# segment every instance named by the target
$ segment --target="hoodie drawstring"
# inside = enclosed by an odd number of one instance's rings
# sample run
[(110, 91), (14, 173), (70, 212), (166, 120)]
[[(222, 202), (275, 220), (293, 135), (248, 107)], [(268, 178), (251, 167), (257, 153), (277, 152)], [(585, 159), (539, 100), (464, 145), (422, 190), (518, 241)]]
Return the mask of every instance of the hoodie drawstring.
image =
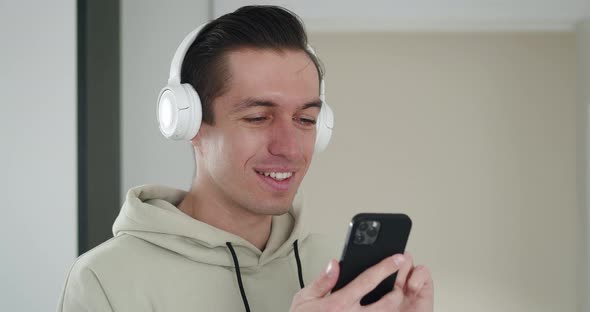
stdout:
[(240, 272), (238, 259), (234, 250), (233, 247), (230, 242), (226, 242), (226, 244), (231, 252), (235, 268), (235, 270), (241, 294), (245, 308), (247, 312), (251, 312), (249, 306), (245, 292), (242, 281)]
[(294, 246), (294, 252), (296, 260), (298, 270), (298, 274), (300, 286), (303, 289), (305, 287), (303, 279), (301, 262), (300, 259), (298, 249), (298, 240), (295, 240), (293, 244)]
[[(246, 312), (250, 312), (250, 309), (243, 285), (240, 271), (238, 259), (234, 249), (230, 242), (226, 242), (226, 246), (227, 245), (231, 253), (234, 265), (238, 283), (240, 291)], [(304, 289), (304, 284), (302, 270), (301, 261), (299, 255), (298, 246), (298, 242), (296, 239), (293, 244), (294, 248), (294, 252), (296, 260), (298, 272), (300, 287)]]

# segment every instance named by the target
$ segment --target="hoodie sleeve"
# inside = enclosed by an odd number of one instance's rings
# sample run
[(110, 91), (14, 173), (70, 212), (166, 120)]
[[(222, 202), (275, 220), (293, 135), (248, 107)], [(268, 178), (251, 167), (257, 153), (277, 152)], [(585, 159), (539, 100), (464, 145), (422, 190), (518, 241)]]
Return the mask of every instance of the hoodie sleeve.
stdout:
[(58, 305), (57, 312), (90, 311), (101, 311), (112, 312), (114, 311), (100, 282), (97, 276), (93, 270), (77, 261), (73, 266), (68, 276)]

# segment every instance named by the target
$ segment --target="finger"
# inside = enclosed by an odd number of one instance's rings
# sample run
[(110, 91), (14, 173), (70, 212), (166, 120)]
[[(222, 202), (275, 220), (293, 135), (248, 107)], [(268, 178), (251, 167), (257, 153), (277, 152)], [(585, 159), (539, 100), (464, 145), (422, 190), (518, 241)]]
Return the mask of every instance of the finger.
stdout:
[(296, 295), (297, 299), (301, 302), (324, 297), (336, 284), (339, 272), (339, 267), (338, 262), (332, 259), (329, 263), (325, 271), (317, 278), (310, 284), (304, 288)]
[(396, 286), (393, 291), (389, 292), (376, 302), (371, 304), (364, 307), (363, 311), (399, 311), (399, 308), (403, 300), (404, 295), (402, 289)]
[(345, 287), (332, 294), (338, 296), (340, 300), (351, 303), (360, 301), (363, 296), (372, 290), (382, 281), (388, 276), (396, 272), (405, 259), (400, 253), (391, 257), (386, 258), (377, 264), (366, 270), (357, 277)]
[(405, 260), (398, 271), (397, 276), (395, 281), (395, 285), (401, 289), (404, 289), (408, 275), (412, 269), (414, 264), (413, 263), (413, 256), (408, 252), (407, 251), (404, 255)]
[(408, 280), (406, 284), (406, 291), (407, 295), (411, 296), (415, 296), (419, 294), (422, 290), (425, 285), (431, 280), (431, 276), (429, 270), (424, 266), (419, 265), (415, 267), (410, 274)]

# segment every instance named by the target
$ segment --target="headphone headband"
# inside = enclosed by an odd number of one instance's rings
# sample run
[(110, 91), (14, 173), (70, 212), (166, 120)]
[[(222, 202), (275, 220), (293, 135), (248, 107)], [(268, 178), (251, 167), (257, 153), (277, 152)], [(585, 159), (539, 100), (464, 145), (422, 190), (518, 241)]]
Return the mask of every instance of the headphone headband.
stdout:
[(168, 83), (175, 83), (180, 84), (181, 67), (185, 56), (188, 50), (197, 37), (200, 32), (207, 24), (203, 24), (191, 32), (186, 36), (178, 47), (176, 51), (172, 60), (170, 70)]

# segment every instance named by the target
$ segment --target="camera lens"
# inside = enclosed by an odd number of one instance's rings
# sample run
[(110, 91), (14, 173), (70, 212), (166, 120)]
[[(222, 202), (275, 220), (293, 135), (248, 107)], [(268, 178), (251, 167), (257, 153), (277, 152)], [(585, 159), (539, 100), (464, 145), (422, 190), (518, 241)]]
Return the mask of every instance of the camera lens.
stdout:
[(369, 237), (373, 237), (376, 236), (377, 232), (377, 230), (375, 228), (371, 227), (370, 229), (366, 231), (366, 232)]
[(359, 224), (359, 228), (357, 228), (361, 231), (366, 231), (366, 230), (368, 226), (366, 222), (363, 222)]

